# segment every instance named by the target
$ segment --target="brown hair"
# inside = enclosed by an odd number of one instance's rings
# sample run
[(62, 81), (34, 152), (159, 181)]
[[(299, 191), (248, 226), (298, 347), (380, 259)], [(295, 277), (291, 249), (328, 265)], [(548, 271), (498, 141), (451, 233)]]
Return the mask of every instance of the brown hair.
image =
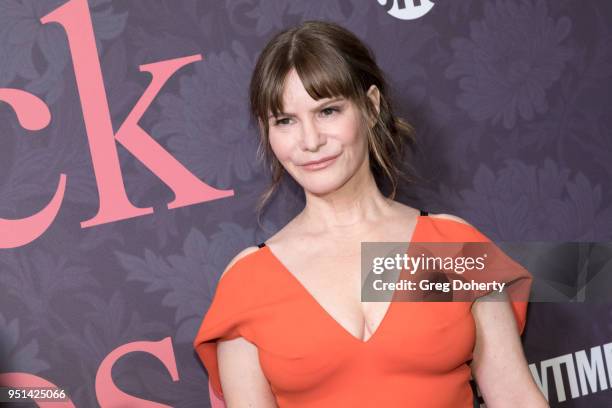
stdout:
[[(267, 161), (272, 175), (272, 183), (260, 197), (257, 206), (258, 216), (280, 184), (285, 171), (270, 147), (268, 130), (269, 124), (268, 117), (270, 113), (276, 116), (283, 111), (282, 98), (286, 76), (291, 69), (295, 68), (308, 94), (315, 100), (340, 96), (344, 97), (355, 103), (361, 113), (362, 122), (368, 130), (368, 149), (371, 169), (375, 178), (384, 177), (391, 185), (390, 200), (396, 196), (399, 178), (409, 179), (399, 166), (403, 156), (405, 141), (414, 142), (414, 129), (409, 123), (394, 115), (390, 102), (384, 75), (376, 63), (372, 51), (350, 31), (334, 23), (319, 21), (306, 21), (292, 28), (280, 32), (271, 39), (258, 57), (250, 83), (250, 102), (251, 114), (258, 122), (261, 136), (258, 151), (258, 159)], [(371, 85), (376, 85), (380, 93), (380, 114), (366, 94)], [(377, 120), (374, 127), (367, 126), (368, 118)]]

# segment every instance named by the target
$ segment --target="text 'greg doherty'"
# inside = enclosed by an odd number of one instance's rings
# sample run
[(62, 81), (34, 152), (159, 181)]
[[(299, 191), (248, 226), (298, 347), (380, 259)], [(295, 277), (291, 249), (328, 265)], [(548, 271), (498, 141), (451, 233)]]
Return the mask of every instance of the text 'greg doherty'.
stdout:
[(451, 282), (431, 282), (428, 280), (422, 280), (415, 282), (408, 280), (401, 280), (397, 282), (384, 282), (381, 280), (375, 280), (372, 287), (377, 291), (393, 291), (397, 290), (404, 291), (439, 291), (443, 292), (456, 291), (493, 291), (502, 292), (506, 284), (505, 282), (492, 281), (490, 282), (477, 282), (473, 280), (469, 282), (464, 282), (460, 280), (454, 279), (451, 286)]
[(397, 254), (393, 257), (377, 257), (373, 258), (373, 265), (372, 272), (376, 274), (381, 274), (389, 270), (405, 270), (411, 274), (415, 274), (417, 270), (434, 271), (453, 271), (456, 273), (461, 274), (468, 270), (481, 270), (485, 268), (484, 260), (487, 256), (486, 252), (483, 256), (474, 257), (466, 256), (458, 256), (454, 257), (450, 256), (445, 257), (437, 256), (430, 256), (423, 254), (416, 256), (403, 255)]

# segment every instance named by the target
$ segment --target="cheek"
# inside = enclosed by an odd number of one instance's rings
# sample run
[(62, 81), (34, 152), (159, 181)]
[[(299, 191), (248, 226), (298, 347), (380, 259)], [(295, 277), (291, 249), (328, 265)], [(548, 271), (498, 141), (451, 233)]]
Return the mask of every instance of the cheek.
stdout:
[(345, 127), (343, 132), (339, 134), (339, 138), (344, 150), (351, 159), (351, 161), (357, 166), (360, 160), (367, 151), (367, 137), (361, 129), (353, 124), (348, 125), (350, 126)]
[(358, 119), (355, 115), (347, 115), (343, 117), (337, 122), (333, 125), (334, 129), (333, 133), (341, 140), (344, 145), (348, 145), (355, 146), (362, 144), (365, 136), (360, 131), (360, 123)]
[(275, 134), (271, 132), (269, 136), (270, 147), (276, 156), (280, 161), (284, 161), (288, 159), (290, 155), (292, 148), (290, 138), (279, 134)]

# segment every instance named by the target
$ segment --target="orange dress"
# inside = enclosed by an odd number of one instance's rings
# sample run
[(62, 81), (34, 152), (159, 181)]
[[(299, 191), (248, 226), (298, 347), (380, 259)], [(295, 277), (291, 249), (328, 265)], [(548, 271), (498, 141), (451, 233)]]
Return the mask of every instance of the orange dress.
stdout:
[[(366, 342), (356, 338), (334, 320), (274, 255), (266, 245), (240, 259), (220, 279), (213, 299), (194, 341), (194, 347), (207, 370), (213, 391), (219, 398), (223, 398), (218, 369), (216, 341), (243, 337), (257, 347), (261, 367), (281, 408), (290, 407), (416, 407), (473, 408), (473, 392), (470, 385), (471, 373), (469, 366), (475, 342), (475, 323), (470, 309), (473, 302), (392, 302), (378, 328)], [(412, 242), (491, 242), (488, 238), (472, 226), (452, 220), (420, 215), (413, 233)], [(511, 295), (512, 307), (520, 334), (524, 330), (527, 306), (526, 297), (517, 302)], [(522, 280), (530, 286), (532, 276), (523, 268), (516, 268), (512, 274), (504, 277), (505, 282)]]

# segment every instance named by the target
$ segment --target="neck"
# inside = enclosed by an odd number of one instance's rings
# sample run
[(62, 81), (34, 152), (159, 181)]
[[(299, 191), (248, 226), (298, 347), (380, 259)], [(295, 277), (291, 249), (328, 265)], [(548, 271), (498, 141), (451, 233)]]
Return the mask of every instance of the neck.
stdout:
[(323, 233), (332, 235), (339, 234), (343, 236), (347, 234), (358, 234), (369, 228), (391, 212), (393, 201), (385, 197), (378, 188), (369, 167), (369, 163), (366, 159), (360, 168), (353, 177), (337, 190), (324, 195), (317, 195), (305, 191), (306, 203), (304, 209), (298, 216), (299, 221), (306, 231), (315, 234)]

